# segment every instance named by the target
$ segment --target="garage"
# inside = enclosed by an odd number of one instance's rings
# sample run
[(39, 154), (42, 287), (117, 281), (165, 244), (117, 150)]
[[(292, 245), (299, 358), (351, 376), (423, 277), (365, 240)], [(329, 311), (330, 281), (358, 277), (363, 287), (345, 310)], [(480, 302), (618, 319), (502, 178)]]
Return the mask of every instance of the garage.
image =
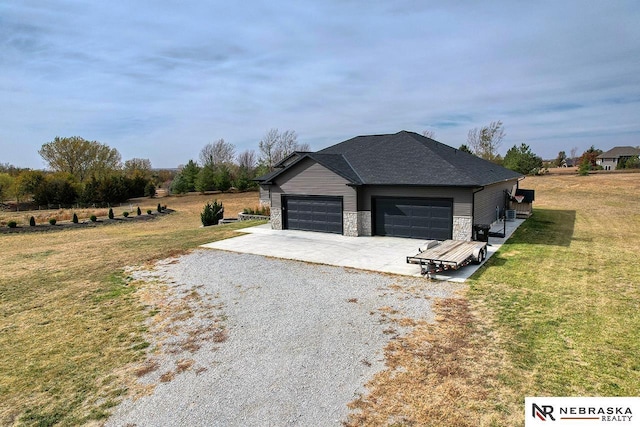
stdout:
[[(412, 132), (403, 131), (393, 134), (357, 136), (316, 152), (295, 152), (273, 167), (272, 171), (255, 179), (260, 184), (260, 204), (271, 208), (271, 226), (274, 230), (289, 229), (309, 230), (338, 233), (348, 236), (396, 236), (420, 239), (441, 239), (472, 240), (474, 224), (492, 224), (496, 219), (496, 207), (504, 206), (505, 193), (518, 189), (522, 175), (473, 155)], [(326, 197), (314, 200), (306, 198), (311, 196)], [(285, 197), (290, 197), (289, 206), (285, 206)], [(338, 203), (342, 203), (342, 212), (338, 212)]]
[(283, 207), (284, 229), (313, 231), (342, 234), (343, 230), (343, 217), (342, 213), (343, 205), (342, 197), (314, 196), (294, 196), (288, 195), (283, 197), (282, 203)]
[(385, 198), (373, 198), (374, 235), (399, 237), (444, 240), (452, 238), (453, 218), (453, 201), (449, 199)]

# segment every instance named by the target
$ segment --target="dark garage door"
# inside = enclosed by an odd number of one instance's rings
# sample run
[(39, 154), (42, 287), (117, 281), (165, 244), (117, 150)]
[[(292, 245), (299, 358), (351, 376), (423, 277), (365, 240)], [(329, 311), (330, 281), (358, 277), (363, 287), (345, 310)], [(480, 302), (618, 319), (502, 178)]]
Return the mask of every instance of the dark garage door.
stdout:
[(423, 199), (401, 198), (375, 198), (374, 203), (374, 215), (375, 227), (374, 231), (375, 235), (444, 240), (452, 238), (453, 213), (453, 201), (445, 199)]
[(283, 196), (284, 216), (284, 229), (326, 232), (342, 234), (343, 230), (342, 197), (304, 196)]

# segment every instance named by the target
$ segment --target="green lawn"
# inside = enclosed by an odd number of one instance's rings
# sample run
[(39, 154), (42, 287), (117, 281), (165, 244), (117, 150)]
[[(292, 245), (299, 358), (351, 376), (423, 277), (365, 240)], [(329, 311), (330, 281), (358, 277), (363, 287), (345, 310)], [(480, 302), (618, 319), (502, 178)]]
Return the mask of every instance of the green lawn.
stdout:
[(497, 333), (512, 368), (500, 374), (505, 387), (497, 393), (515, 392), (514, 397), (520, 405), (525, 396), (640, 396), (640, 220), (639, 175), (611, 175), (526, 178), (522, 186), (536, 188), (539, 199), (532, 215), (492, 259), (473, 277), (468, 294), (470, 301)]

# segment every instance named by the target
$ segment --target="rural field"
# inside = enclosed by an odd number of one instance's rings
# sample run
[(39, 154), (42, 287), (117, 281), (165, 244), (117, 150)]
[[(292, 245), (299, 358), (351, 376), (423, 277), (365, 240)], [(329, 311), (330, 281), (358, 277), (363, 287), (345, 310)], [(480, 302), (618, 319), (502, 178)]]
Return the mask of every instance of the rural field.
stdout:
[[(587, 176), (557, 175), (526, 178), (520, 186), (537, 190), (533, 214), (495, 256), (470, 279), (468, 289), (460, 297), (436, 302), (436, 324), (415, 323), (412, 334), (393, 340), (385, 350), (387, 369), (376, 375), (368, 385), (368, 392), (350, 404), (353, 410), (347, 425), (522, 426), (525, 395), (640, 396), (640, 264), (637, 260), (640, 247), (640, 174), (605, 174)], [(258, 204), (258, 193), (209, 196), (166, 197), (159, 200), (177, 212), (154, 220), (85, 229), (0, 236), (3, 249), (3, 265), (0, 282), (0, 425), (70, 425), (100, 423), (129, 391), (134, 367), (145, 359), (144, 319), (152, 315), (123, 269), (127, 266), (142, 265), (188, 251), (200, 244), (233, 236), (242, 223), (201, 229), (198, 217), (204, 203), (215, 197), (223, 201), (227, 217)], [(155, 208), (157, 198), (140, 208)]]
[[(0, 278), (0, 415), (0, 425), (78, 425), (105, 418), (109, 410), (127, 391), (127, 365), (144, 360), (144, 351), (149, 345), (143, 338), (144, 327), (142, 322), (149, 314), (136, 294), (135, 284), (131, 284), (123, 272), (124, 266), (139, 265), (185, 252), (204, 243), (232, 236), (237, 228), (257, 223), (238, 224), (201, 228), (199, 215), (205, 203), (216, 198), (223, 201), (226, 216), (233, 217), (245, 207), (257, 207), (258, 192), (245, 193), (217, 195), (192, 195), (140, 200), (141, 210), (154, 209), (159, 201), (177, 212), (149, 221), (128, 221), (121, 224), (61, 231), (24, 233), (0, 236), (3, 251)], [(116, 208), (115, 213), (119, 216), (124, 208)]]
[(493, 325), (513, 369), (502, 374), (504, 383), (513, 387), (518, 396), (531, 395), (640, 396), (640, 264), (637, 257), (640, 252), (640, 174), (629, 174), (526, 178), (522, 186), (536, 189), (535, 215), (520, 228), (517, 233), (471, 284), (469, 295), (472, 304)]

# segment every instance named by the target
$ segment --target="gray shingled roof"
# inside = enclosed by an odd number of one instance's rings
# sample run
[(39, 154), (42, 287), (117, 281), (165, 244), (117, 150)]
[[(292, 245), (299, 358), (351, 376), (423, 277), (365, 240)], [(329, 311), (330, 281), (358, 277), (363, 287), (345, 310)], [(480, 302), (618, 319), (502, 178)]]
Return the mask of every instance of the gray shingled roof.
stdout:
[(630, 146), (619, 146), (613, 148), (610, 150), (597, 156), (597, 158), (601, 159), (610, 158), (608, 159), (614, 158), (627, 157), (640, 156), (640, 149)]
[[(463, 152), (431, 139), (412, 132), (402, 131), (397, 134), (358, 136), (315, 153), (310, 153), (297, 160), (309, 157), (356, 185), (391, 185), (476, 187), (518, 178), (522, 175), (473, 155)], [(287, 169), (258, 178), (257, 181), (268, 182)]]
[(343, 154), (335, 154), (319, 152), (309, 154), (309, 157), (336, 173), (347, 179), (351, 183), (357, 185), (364, 184), (357, 172), (350, 164)]
[(260, 176), (253, 179), (253, 181), (261, 182), (266, 183), (271, 181), (271, 179), (278, 175), (282, 172), (282, 169), (276, 169), (272, 171)]

